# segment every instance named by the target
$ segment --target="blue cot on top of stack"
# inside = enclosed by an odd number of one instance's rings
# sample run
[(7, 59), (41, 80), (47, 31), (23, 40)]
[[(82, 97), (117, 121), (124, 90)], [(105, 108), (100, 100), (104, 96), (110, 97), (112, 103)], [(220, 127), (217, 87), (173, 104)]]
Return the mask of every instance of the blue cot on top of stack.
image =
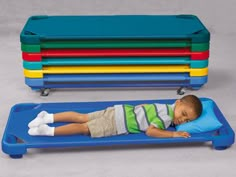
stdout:
[(106, 15), (102, 16), (33, 16), (29, 18), (21, 33), (21, 44), (24, 70), (25, 80), (26, 84), (34, 90), (49, 88), (97, 87), (186, 87), (194, 89), (198, 89), (207, 82), (210, 33), (198, 18), (193, 15)]

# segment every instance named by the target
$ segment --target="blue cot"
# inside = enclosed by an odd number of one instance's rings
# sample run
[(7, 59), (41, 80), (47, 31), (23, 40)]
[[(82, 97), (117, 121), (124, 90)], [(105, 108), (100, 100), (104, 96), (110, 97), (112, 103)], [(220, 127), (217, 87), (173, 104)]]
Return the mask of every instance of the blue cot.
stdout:
[[(152, 144), (175, 143), (212, 142), (213, 148), (219, 150), (226, 149), (234, 143), (234, 132), (216, 104), (213, 100), (206, 98), (201, 98), (201, 102), (208, 101), (212, 101), (213, 105), (212, 110), (219, 121), (223, 125), (218, 129), (213, 131), (200, 133), (193, 133), (190, 138), (155, 138), (146, 136), (145, 133), (124, 135), (100, 138), (92, 138), (89, 136), (80, 135), (66, 136), (58, 136), (54, 137), (38, 136), (37, 137), (28, 135), (28, 124), (40, 111), (45, 110), (51, 113), (54, 113), (64, 111), (78, 111), (82, 113), (86, 113), (103, 109), (109, 106), (112, 106), (116, 104), (129, 104), (134, 105), (148, 103), (157, 103), (173, 104), (176, 100), (172, 99), (160, 100), (150, 100), (128, 101), (93, 102), (61, 103), (42, 103), (38, 104), (32, 103), (24, 103), (18, 104), (12, 107), (2, 140), (2, 151), (14, 158), (20, 158), (27, 153), (27, 148), (47, 148), (70, 147), (93, 146), (127, 145)], [(170, 127), (169, 130), (175, 130), (175, 127)], [(55, 126), (59, 125), (57, 122)]]

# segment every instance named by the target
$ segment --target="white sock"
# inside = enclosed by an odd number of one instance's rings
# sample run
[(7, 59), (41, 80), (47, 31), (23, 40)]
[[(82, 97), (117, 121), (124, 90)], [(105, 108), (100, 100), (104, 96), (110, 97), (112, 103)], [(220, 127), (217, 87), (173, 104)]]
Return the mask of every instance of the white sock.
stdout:
[(48, 125), (44, 124), (40, 125), (38, 127), (34, 127), (29, 129), (28, 134), (32, 136), (54, 136), (54, 133), (55, 127), (49, 127)]
[(53, 114), (50, 114), (45, 111), (41, 111), (34, 120), (31, 121), (28, 125), (29, 128), (37, 127), (42, 124), (53, 123), (54, 121)]

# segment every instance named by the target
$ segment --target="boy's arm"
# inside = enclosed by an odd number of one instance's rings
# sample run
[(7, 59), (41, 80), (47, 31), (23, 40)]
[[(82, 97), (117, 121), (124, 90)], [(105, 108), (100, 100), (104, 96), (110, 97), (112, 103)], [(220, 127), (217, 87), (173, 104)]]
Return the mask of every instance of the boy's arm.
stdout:
[(148, 136), (155, 137), (182, 137), (186, 138), (190, 137), (190, 134), (187, 132), (170, 131), (160, 129), (155, 127), (156, 126), (150, 125), (146, 131), (146, 135)]

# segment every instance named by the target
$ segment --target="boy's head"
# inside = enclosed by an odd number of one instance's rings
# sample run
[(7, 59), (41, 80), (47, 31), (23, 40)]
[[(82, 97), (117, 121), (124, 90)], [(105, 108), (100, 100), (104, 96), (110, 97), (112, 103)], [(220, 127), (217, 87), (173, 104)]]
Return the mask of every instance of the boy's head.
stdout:
[(201, 115), (202, 111), (202, 104), (198, 97), (197, 97), (193, 95), (187, 95), (183, 97), (175, 102), (174, 115), (174, 124), (178, 125), (184, 123), (191, 121), (195, 119)]

